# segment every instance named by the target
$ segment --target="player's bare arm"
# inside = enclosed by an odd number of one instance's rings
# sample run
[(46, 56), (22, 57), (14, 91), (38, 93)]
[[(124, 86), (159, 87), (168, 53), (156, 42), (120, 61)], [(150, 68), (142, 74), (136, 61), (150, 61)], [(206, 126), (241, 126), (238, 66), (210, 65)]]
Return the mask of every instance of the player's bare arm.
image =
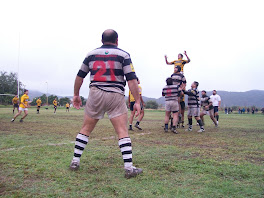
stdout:
[(185, 55), (188, 61), (189, 62), (190, 62), (190, 58), (188, 56), (186, 51), (184, 51), (184, 55)]
[(79, 95), (79, 92), (83, 82), (83, 78), (82, 78), (78, 76), (76, 76), (74, 87), (74, 91), (73, 104), (74, 108), (79, 109), (80, 109), (81, 103), (81, 99)]
[(136, 109), (136, 116), (135, 114), (136, 118), (140, 113), (141, 109), (140, 104), (140, 96), (138, 87), (138, 83), (136, 79), (132, 79), (134, 80), (129, 80), (128, 82), (128, 86), (133, 96), (134, 96), (135, 102), (134, 108)]
[(128, 100), (128, 106), (130, 109), (130, 95), (129, 93)]
[(165, 55), (165, 60), (167, 65), (172, 65), (173, 63), (172, 62), (168, 62), (167, 57), (167, 55)]
[(182, 88), (179, 88), (179, 96), (184, 96), (184, 93)]
[(143, 106), (145, 107), (145, 103), (144, 103), (141, 93), (140, 96), (140, 100)]
[(180, 86), (181, 91), (182, 90), (185, 90), (186, 86), (186, 83), (182, 83)]

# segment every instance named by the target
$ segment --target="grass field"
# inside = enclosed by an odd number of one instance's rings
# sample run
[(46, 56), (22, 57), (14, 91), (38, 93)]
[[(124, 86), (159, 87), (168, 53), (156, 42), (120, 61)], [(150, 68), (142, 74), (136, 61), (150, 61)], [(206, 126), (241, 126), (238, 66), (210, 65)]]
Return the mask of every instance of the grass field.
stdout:
[(146, 111), (145, 117), (141, 125), (143, 131), (135, 131), (130, 133), (133, 146), (133, 159), (134, 165), (143, 168), (144, 173), (136, 178), (124, 179), (123, 162), (117, 143), (118, 139), (108, 119), (104, 119), (100, 121), (91, 136), (82, 157), (80, 170), (76, 172), (70, 172), (69, 165), (73, 154), (74, 140), (81, 127), (83, 118), (83, 110), (71, 110), (67, 114), (64, 109), (58, 109), (55, 116), (52, 109), (46, 110), (42, 108), (39, 115), (33, 107), (29, 111), (29, 116), (25, 119), (24, 123), (20, 123), (18, 118), (14, 123), (9, 122), (13, 116), (11, 108), (0, 108), (0, 197), (7, 197), (150, 197), (264, 197), (264, 115), (244, 115), (232, 114), (228, 115), (220, 114), (220, 127), (215, 129), (207, 115), (205, 119), (206, 125), (204, 134), (197, 133), (198, 127), (194, 126), (194, 132), (186, 132), (181, 128), (178, 134), (164, 133), (162, 128), (164, 116), (164, 111)]

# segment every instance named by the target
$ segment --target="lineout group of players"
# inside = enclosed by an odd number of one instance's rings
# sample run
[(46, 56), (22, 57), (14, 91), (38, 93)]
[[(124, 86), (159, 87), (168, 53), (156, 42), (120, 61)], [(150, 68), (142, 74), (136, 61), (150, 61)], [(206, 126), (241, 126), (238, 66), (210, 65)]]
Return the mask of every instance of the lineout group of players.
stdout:
[[(218, 113), (218, 107), (221, 103), (221, 99), (219, 95), (218, 96), (215, 89), (212, 96), (208, 97), (205, 90), (202, 91), (202, 96), (200, 99), (198, 89), (199, 83), (195, 81), (191, 84), (191, 88), (187, 91), (185, 90), (186, 86), (186, 79), (183, 71), (184, 65), (190, 62), (190, 59), (185, 51), (184, 53), (187, 59), (188, 60), (183, 60), (183, 55), (178, 53), (178, 60), (168, 62), (166, 54), (165, 57), (166, 64), (170, 65), (174, 65), (174, 72), (171, 76), (166, 79), (166, 85), (162, 91), (162, 96), (165, 96), (165, 112), (164, 131), (168, 133), (169, 127), (169, 120), (171, 120), (171, 126), (170, 128), (173, 133), (178, 133), (176, 129), (181, 127), (184, 128), (185, 96), (185, 94), (188, 95), (188, 129), (185, 131), (192, 131), (192, 117), (196, 118), (197, 124), (201, 128), (197, 132), (204, 132), (204, 116), (208, 114), (217, 128), (219, 116)], [(135, 113), (135, 109), (133, 108), (135, 101), (133, 96), (129, 90), (128, 102), (131, 113), (129, 120), (129, 130), (133, 130), (132, 125), (133, 120)], [(142, 129), (139, 125), (144, 115), (144, 109), (145, 105), (142, 96), (142, 87), (138, 85), (140, 97), (141, 106), (141, 110), (140, 115), (135, 125), (135, 127), (142, 131)], [(138, 84), (140, 84), (139, 78), (137, 80)], [(202, 106), (202, 110), (200, 111), (201, 106)]]
[[(24, 118), (28, 115), (28, 108), (31, 101), (29, 101), (29, 97), (28, 95), (29, 91), (25, 89), (24, 91), (24, 95), (21, 98), (20, 102), (19, 103), (19, 99), (17, 94), (12, 100), (13, 108), (13, 115), (15, 111), (16, 108), (18, 112), (12, 119), (11, 122), (14, 122), (17, 117), (23, 112), (24, 112), (24, 114), (20, 120), (20, 122), (23, 122)], [(42, 104), (41, 98), (39, 98), (36, 100), (37, 108), (37, 113), (38, 115)], [(54, 110), (54, 114), (56, 114), (57, 106), (58, 106), (58, 102), (56, 98), (53, 100)], [(70, 104), (68, 102), (66, 105), (66, 112), (70, 112), (69, 111)]]
[[(213, 91), (213, 95), (210, 97), (207, 96), (205, 90), (202, 91), (202, 96), (200, 99), (198, 88), (199, 84), (196, 80), (191, 84), (191, 88), (186, 92), (186, 79), (184, 75), (184, 65), (190, 62), (190, 59), (185, 51), (184, 53), (187, 59), (188, 60), (183, 60), (183, 55), (178, 53), (178, 59), (169, 63), (165, 54), (165, 60), (168, 65), (174, 65), (174, 72), (171, 76), (166, 79), (166, 85), (162, 91), (162, 96), (165, 96), (165, 124), (164, 131), (168, 133), (168, 127), (169, 119), (172, 112), (171, 131), (174, 133), (178, 133), (176, 129), (180, 127), (184, 128), (184, 119), (185, 103), (184, 98), (185, 94), (188, 95), (188, 128), (184, 131), (192, 131), (192, 116), (196, 119), (197, 123), (201, 128), (196, 132), (205, 132), (203, 115), (209, 115), (217, 128), (219, 116), (218, 113), (218, 107), (221, 103), (221, 99), (219, 95), (217, 95), (215, 90)], [(200, 112), (201, 105), (203, 110)]]

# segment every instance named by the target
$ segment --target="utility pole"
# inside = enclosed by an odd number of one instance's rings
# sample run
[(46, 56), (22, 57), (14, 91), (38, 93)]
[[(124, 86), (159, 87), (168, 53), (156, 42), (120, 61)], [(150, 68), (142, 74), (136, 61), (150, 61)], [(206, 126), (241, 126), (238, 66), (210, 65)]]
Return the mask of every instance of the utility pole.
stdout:
[(47, 84), (47, 107), (48, 105), (48, 82), (46, 82)]
[(20, 92), (19, 87), (19, 69), (20, 55), (20, 33), (19, 31), (19, 35), (18, 48), (18, 64), (17, 62), (18, 66), (18, 70), (17, 81), (17, 87), (18, 85), (17, 91), (18, 99), (19, 97), (19, 90)]

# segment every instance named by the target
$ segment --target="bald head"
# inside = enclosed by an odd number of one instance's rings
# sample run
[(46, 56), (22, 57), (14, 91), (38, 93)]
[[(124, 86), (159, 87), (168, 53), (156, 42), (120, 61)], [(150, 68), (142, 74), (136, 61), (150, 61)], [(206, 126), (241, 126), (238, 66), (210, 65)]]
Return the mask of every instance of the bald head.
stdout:
[(107, 29), (109, 30), (105, 30), (102, 35), (102, 43), (105, 44), (113, 44), (117, 45), (117, 43), (118, 35), (116, 31), (111, 29)]

